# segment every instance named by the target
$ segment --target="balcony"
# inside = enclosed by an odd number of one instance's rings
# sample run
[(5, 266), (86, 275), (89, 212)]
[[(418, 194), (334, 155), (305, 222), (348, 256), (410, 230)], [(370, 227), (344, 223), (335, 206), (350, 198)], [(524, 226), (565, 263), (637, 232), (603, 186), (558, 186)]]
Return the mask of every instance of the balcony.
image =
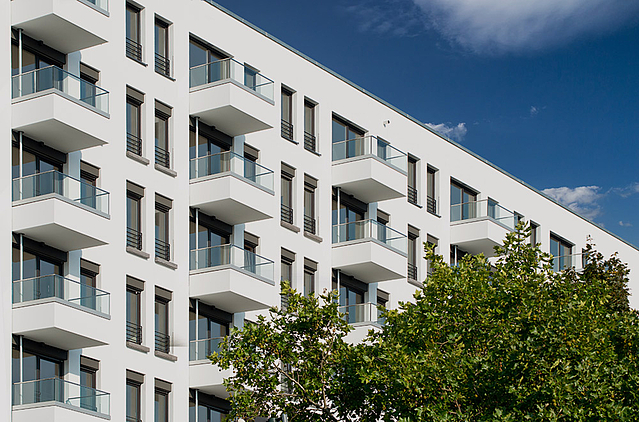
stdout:
[(376, 304), (370, 303), (360, 303), (338, 307), (338, 311), (342, 314), (344, 319), (351, 325), (352, 329), (346, 336), (345, 341), (351, 344), (358, 344), (362, 342), (370, 330), (380, 330), (384, 322), (379, 309)]
[(589, 256), (585, 253), (581, 253), (579, 254), (575, 254), (553, 257), (552, 262), (553, 271), (557, 272), (569, 269), (579, 272), (584, 270), (589, 261)]
[(190, 115), (198, 117), (205, 123), (233, 137), (272, 128), (268, 123), (274, 112), (274, 82), (262, 75), (232, 59), (226, 59), (190, 68)]
[(62, 152), (67, 153), (105, 144), (107, 143), (105, 135), (109, 132), (109, 92), (55, 66), (49, 66), (12, 77), (12, 104), (11, 111), (12, 129), (20, 131), (35, 139), (45, 140), (48, 145)]
[(12, 27), (23, 29), (26, 34), (65, 54), (102, 44), (107, 42), (107, 36), (111, 22), (108, 17), (108, 0), (40, 0), (36, 3), (32, 0), (11, 0), (11, 23)]
[(106, 292), (57, 275), (47, 275), (13, 282), (12, 290), (13, 302), (13, 333), (23, 335), (33, 340), (68, 350), (104, 345), (108, 343), (103, 334), (107, 332), (110, 309), (110, 295)]
[(212, 338), (207, 339), (191, 341), (189, 347), (190, 372), (189, 381), (189, 387), (220, 397), (227, 397), (228, 395), (222, 381), (232, 375), (232, 369), (222, 370), (216, 365), (212, 365), (207, 356), (211, 355), (214, 351), (218, 351), (219, 346), (224, 338)]
[(363, 220), (343, 224), (334, 225), (332, 229), (332, 262), (333, 268), (341, 270), (365, 282), (372, 283), (407, 277), (407, 236), (374, 220)]
[(507, 233), (513, 231), (515, 226), (515, 217), (514, 213), (502, 207), (491, 199), (476, 201), (451, 205), (450, 211), (451, 229), (450, 244), (458, 246), (469, 253), (474, 254), (482, 253), (488, 257), (494, 256), (494, 246), (501, 245)]
[(273, 171), (266, 168), (233, 152), (224, 152), (203, 157), (195, 158), (190, 161), (190, 205), (231, 225), (239, 224), (271, 218), (277, 214), (276, 201), (273, 200)]
[(374, 136), (368, 136), (359, 138), (332, 143), (332, 184), (355, 196), (359, 199), (367, 203), (375, 202), (403, 197), (407, 195), (407, 155), (383, 141)]
[(96, 187), (57, 171), (49, 171), (12, 180), (12, 219), (14, 232), (24, 234), (33, 239), (65, 251), (81, 249), (103, 245), (107, 243), (106, 239), (109, 232), (109, 193)]
[(231, 313), (261, 310), (279, 304), (279, 289), (275, 288), (274, 277), (274, 262), (261, 256), (233, 245), (223, 245), (193, 250), (190, 253), (190, 297), (199, 299), (222, 310)]
[(102, 391), (87, 387), (58, 378), (48, 378), (36, 380), (14, 383), (12, 387), (12, 422), (46, 421), (51, 422), (80, 422), (90, 420), (98, 421), (110, 418), (110, 394)]

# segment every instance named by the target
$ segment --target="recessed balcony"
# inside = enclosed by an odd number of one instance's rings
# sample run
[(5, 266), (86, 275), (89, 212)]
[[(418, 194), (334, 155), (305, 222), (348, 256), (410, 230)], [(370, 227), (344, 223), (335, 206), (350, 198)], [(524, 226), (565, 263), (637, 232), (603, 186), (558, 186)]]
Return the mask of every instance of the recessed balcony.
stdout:
[(271, 218), (277, 213), (277, 203), (273, 199), (273, 171), (241, 156), (232, 152), (221, 153), (192, 159), (190, 163), (190, 205), (231, 225), (239, 224)]
[(58, 378), (48, 378), (16, 383), (12, 384), (12, 422), (21, 422), (43, 421), (52, 422), (80, 422), (92, 420), (98, 421), (110, 418), (110, 394), (108, 393)]
[(363, 201), (368, 203), (403, 197), (407, 195), (407, 170), (408, 162), (406, 154), (374, 136), (368, 136), (359, 138), (337, 142), (332, 144), (332, 184)]
[(108, 344), (104, 334), (108, 331), (108, 322), (110, 318), (110, 295), (106, 292), (57, 275), (48, 275), (14, 282), (12, 287), (13, 303), (13, 333), (22, 335), (33, 340), (68, 350), (98, 346)]
[(20, 28), (28, 35), (65, 54), (91, 47), (107, 42), (107, 35), (109, 31), (108, 0), (40, 0), (36, 2), (32, 0), (11, 0), (11, 25), (16, 28)]
[(223, 338), (222, 337), (190, 341), (189, 350), (190, 370), (189, 383), (189, 387), (195, 389), (220, 397), (227, 397), (228, 393), (223, 383), (224, 379), (232, 376), (232, 369), (222, 370), (216, 365), (212, 365), (210, 360), (207, 357), (213, 353), (218, 351)]
[(109, 232), (109, 193), (96, 187), (57, 171), (50, 171), (14, 179), (12, 183), (12, 228), (14, 232), (23, 234), (33, 239), (64, 251), (68, 251), (104, 245)]
[(233, 137), (272, 128), (267, 122), (274, 116), (274, 82), (268, 78), (232, 59), (226, 59), (190, 68), (190, 115), (198, 117), (205, 123)]
[(275, 288), (274, 277), (274, 262), (266, 258), (233, 245), (229, 244), (193, 250), (190, 254), (190, 297), (199, 299), (208, 304), (230, 313), (253, 311), (267, 309), (279, 303), (279, 289)]
[(368, 283), (378, 282), (407, 277), (407, 236), (374, 220), (362, 220), (332, 226), (332, 265), (334, 269), (339, 269), (356, 278)]
[(502, 244), (507, 234), (515, 229), (515, 216), (513, 212), (502, 207), (492, 200), (483, 200), (451, 205), (450, 212), (451, 227), (450, 236), (450, 243), (459, 247), (469, 253), (476, 254), (482, 253), (488, 257), (494, 256), (494, 247)]
[(109, 131), (109, 92), (55, 66), (50, 66), (12, 77), (12, 102), (11, 111), (12, 129), (23, 132), (32, 138), (44, 140), (49, 146), (66, 153), (106, 144), (106, 135)]

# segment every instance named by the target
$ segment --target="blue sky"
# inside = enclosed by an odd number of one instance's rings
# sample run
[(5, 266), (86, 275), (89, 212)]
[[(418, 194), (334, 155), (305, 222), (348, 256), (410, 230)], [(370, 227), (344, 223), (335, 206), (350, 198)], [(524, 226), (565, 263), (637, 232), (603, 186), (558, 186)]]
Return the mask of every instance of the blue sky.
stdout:
[(542, 0), (514, 2), (501, 0), (341, 0), (319, 2), (283, 0), (219, 0), (218, 3), (416, 118), (434, 127), (515, 176), (540, 189), (633, 244), (639, 244), (639, 0)]

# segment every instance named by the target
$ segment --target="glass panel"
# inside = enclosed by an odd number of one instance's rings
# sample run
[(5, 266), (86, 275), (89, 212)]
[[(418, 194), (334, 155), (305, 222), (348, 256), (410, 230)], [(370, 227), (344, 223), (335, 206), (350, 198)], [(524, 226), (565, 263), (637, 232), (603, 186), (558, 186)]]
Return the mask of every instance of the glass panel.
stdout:
[(155, 422), (168, 422), (168, 400), (167, 393), (155, 390)]
[(156, 21), (155, 28), (155, 43), (156, 53), (164, 57), (168, 57), (167, 50), (167, 43), (168, 41), (167, 36), (167, 32), (168, 28)]
[(131, 40), (139, 43), (139, 12), (135, 9), (127, 5), (126, 12), (126, 37)]
[(139, 302), (139, 295), (137, 292), (127, 289), (126, 294), (126, 321), (134, 324), (139, 325), (139, 315), (140, 311)]
[(138, 231), (140, 230), (139, 223), (139, 216), (140, 212), (139, 208), (140, 204), (138, 199), (132, 198), (127, 195), (127, 227), (132, 229)]
[(127, 420), (131, 419), (134, 421), (138, 421), (139, 417), (139, 404), (140, 398), (139, 396), (140, 390), (139, 386), (127, 383), (126, 388), (126, 414)]
[(287, 122), (291, 123), (291, 105), (292, 95), (285, 91), (282, 91), (281, 96), (281, 119)]
[(155, 328), (157, 332), (164, 334), (168, 334), (168, 304), (162, 301), (156, 300), (155, 305)]
[(140, 110), (139, 106), (127, 101), (126, 108), (126, 123), (127, 133), (135, 136), (139, 138), (140, 136), (140, 119), (139, 121)]
[(155, 118), (155, 146), (160, 148), (164, 150), (164, 151), (168, 151), (168, 120), (163, 118), (156, 115)]
[(305, 103), (304, 116), (304, 128), (305, 132), (309, 134), (314, 135), (314, 108), (313, 104)]

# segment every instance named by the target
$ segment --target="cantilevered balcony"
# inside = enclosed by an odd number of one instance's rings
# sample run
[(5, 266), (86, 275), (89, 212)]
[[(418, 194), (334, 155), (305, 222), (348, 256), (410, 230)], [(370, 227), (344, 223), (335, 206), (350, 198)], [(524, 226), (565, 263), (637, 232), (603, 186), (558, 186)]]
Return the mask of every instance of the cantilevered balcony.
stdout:
[(190, 115), (198, 117), (205, 123), (233, 137), (271, 128), (272, 126), (267, 123), (274, 114), (274, 85), (273, 81), (250, 68), (232, 59), (226, 59), (190, 68)]
[(233, 152), (220, 153), (192, 159), (190, 163), (190, 206), (198, 208), (202, 211), (232, 225), (239, 224), (271, 218), (277, 214), (277, 201), (273, 201), (273, 171), (241, 156)]
[(189, 384), (190, 388), (198, 389), (208, 394), (212, 394), (221, 397), (229, 396), (222, 381), (232, 375), (232, 369), (222, 370), (216, 365), (212, 365), (210, 360), (206, 357), (219, 350), (219, 346), (223, 339), (222, 337), (190, 341), (189, 350), (190, 369)]
[(407, 277), (407, 236), (374, 220), (362, 220), (332, 226), (332, 266), (345, 272), (360, 280), (370, 283)]
[(230, 313), (251, 311), (266, 309), (279, 303), (279, 289), (274, 287), (274, 262), (266, 258), (236, 246), (227, 244), (218, 246), (192, 250), (190, 254), (190, 297), (199, 299), (208, 304)]
[(515, 216), (513, 212), (502, 207), (494, 201), (487, 199), (476, 201), (451, 205), (450, 211), (451, 231), (450, 243), (459, 247), (472, 254), (482, 253), (488, 257), (494, 256), (494, 246), (501, 245), (507, 233), (513, 231), (515, 226)]
[(12, 387), (12, 422), (21, 422), (44, 421), (51, 422), (67, 422), (102, 421), (110, 418), (110, 394), (108, 393), (58, 378), (47, 378), (36, 380), (14, 383)]
[(65, 251), (81, 249), (107, 244), (106, 238), (109, 231), (109, 193), (103, 190), (55, 170), (14, 179), (12, 183), (12, 228), (14, 232), (24, 234), (33, 239)]
[(108, 322), (110, 318), (110, 297), (109, 293), (58, 275), (48, 275), (13, 282), (12, 290), (13, 300), (13, 334), (23, 335), (33, 340), (68, 350), (108, 344), (105, 334), (108, 330)]
[(403, 197), (407, 194), (407, 170), (408, 162), (406, 154), (374, 136), (367, 136), (359, 138), (337, 142), (332, 144), (332, 184), (368, 203)]
[(44, 140), (49, 146), (66, 153), (106, 144), (106, 134), (110, 132), (109, 121), (109, 92), (55, 66), (49, 66), (12, 77), (12, 95), (11, 118), (13, 130), (20, 131), (35, 139)]
[(380, 330), (385, 321), (381, 316), (381, 311), (376, 304), (370, 303), (358, 303), (345, 306), (340, 306), (338, 310), (346, 321), (351, 325), (352, 331), (349, 332), (345, 339), (346, 342), (353, 344), (359, 344), (367, 335), (370, 329)]
[(28, 35), (65, 54), (91, 47), (107, 42), (110, 22), (108, 15), (108, 0), (11, 0), (11, 25), (16, 28), (20, 28)]

